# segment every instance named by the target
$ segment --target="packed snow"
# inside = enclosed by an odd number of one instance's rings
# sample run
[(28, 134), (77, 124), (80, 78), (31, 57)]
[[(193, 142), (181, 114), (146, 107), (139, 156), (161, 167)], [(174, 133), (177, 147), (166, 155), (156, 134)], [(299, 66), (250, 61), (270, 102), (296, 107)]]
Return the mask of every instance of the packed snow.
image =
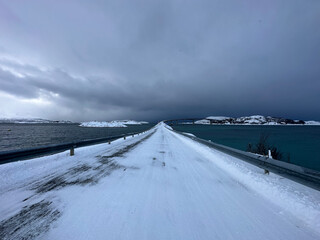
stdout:
[(110, 121), (108, 122), (106, 121), (101, 122), (97, 121), (83, 122), (78, 126), (85, 127), (127, 127), (127, 125), (135, 125), (148, 124), (148, 122), (143, 121), (125, 120), (116, 120), (114, 121)]
[(105, 239), (241, 239), (305, 239), (320, 239), (320, 192), (274, 174), (264, 175), (263, 170), (240, 160), (203, 145), (187, 137), (171, 131), (169, 126), (161, 123), (149, 131), (138, 136), (117, 140), (109, 144), (102, 144), (75, 149), (75, 155), (71, 156), (66, 152), (40, 158), (0, 165), (0, 239)]

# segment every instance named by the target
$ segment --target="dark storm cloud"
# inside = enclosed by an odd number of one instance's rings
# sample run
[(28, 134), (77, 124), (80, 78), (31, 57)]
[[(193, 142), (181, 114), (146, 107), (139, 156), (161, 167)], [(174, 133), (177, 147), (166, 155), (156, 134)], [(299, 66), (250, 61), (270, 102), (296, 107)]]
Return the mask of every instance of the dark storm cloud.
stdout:
[[(262, 114), (295, 118), (320, 119), (320, 110), (317, 106), (320, 101), (320, 70), (318, 66), (320, 61), (320, 32), (317, 27), (320, 20), (320, 2), (313, 1), (207, 1), (70, 1), (65, 2), (49, 1), (0, 1), (0, 29), (4, 36), (0, 40), (0, 76), (1, 90), (19, 98), (35, 98), (44, 97), (52, 103), (52, 111), (56, 112), (61, 106), (71, 111), (65, 111), (63, 117), (75, 120), (126, 118), (137, 118), (149, 120), (189, 116)], [(82, 114), (90, 111), (90, 115)]]

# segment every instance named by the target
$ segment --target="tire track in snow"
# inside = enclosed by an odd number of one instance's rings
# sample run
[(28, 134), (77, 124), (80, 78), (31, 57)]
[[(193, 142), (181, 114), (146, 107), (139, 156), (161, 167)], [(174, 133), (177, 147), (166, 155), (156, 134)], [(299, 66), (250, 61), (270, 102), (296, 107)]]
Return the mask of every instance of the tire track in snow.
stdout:
[[(315, 239), (319, 237), (299, 223), (294, 217), (287, 214), (281, 213), (281, 209), (241, 184), (214, 163), (221, 159), (213, 159), (201, 154), (193, 148), (189, 148), (174, 134), (160, 125), (155, 134), (126, 155), (124, 159), (119, 157), (118, 162), (124, 165), (132, 164), (140, 169), (131, 173), (119, 172), (112, 176), (112, 182), (102, 182), (99, 189), (104, 189), (100, 194), (98, 190), (88, 193), (88, 199), (84, 201), (79, 200), (77, 206), (84, 206), (86, 202), (91, 202), (85, 216), (90, 219), (97, 219), (93, 226), (90, 220), (74, 223), (72, 216), (78, 212), (78, 207), (70, 207), (68, 215), (60, 224), (63, 231), (54, 231), (50, 232), (48, 239), (64, 236), (75, 239), (104, 239), (107, 235), (108, 239), (272, 239)], [(73, 227), (64, 230), (62, 226), (73, 223)], [(73, 228), (80, 230), (74, 236)], [(98, 213), (103, 209), (103, 215)], [(165, 167), (161, 163), (165, 161)]]
[(50, 225), (58, 219), (62, 215), (62, 211), (58, 209), (54, 206), (53, 199), (49, 200), (46, 193), (59, 190), (69, 186), (83, 186), (97, 184), (100, 179), (110, 175), (113, 171), (118, 170), (137, 169), (134, 167), (121, 165), (116, 162), (116, 158), (122, 157), (144, 141), (151, 137), (154, 133), (154, 131), (139, 140), (138, 140), (131, 144), (126, 145), (109, 155), (97, 156), (98, 164), (84, 164), (72, 167), (66, 170), (62, 173), (56, 173), (51, 175), (47, 178), (39, 180), (27, 187), (35, 193), (33, 195), (23, 200), (23, 202), (31, 202), (25, 205), (18, 213), (0, 222), (0, 239), (33, 239), (45, 233), (50, 229)]
[[(120, 166), (119, 170), (124, 167), (128, 167), (128, 171), (114, 171), (108, 178), (102, 177), (98, 183), (81, 188), (73, 188), (71, 195), (66, 189), (62, 192), (59, 188), (49, 191), (59, 198), (66, 207), (53, 228), (44, 235), (45, 239), (183, 239), (269, 239), (273, 240), (284, 239), (319, 239), (319, 236), (315, 234), (297, 220), (269, 201), (242, 185), (217, 165), (214, 161), (221, 161), (219, 154), (207, 156), (191, 146), (186, 145), (177, 134), (170, 131), (160, 124), (152, 135), (139, 144), (131, 143), (127, 151), (123, 148), (96, 156), (95, 163), (90, 164), (90, 168), (79, 166), (80, 175), (84, 175), (92, 171), (97, 172), (102, 164), (116, 164)], [(129, 171), (129, 167), (133, 167), (136, 171)]]

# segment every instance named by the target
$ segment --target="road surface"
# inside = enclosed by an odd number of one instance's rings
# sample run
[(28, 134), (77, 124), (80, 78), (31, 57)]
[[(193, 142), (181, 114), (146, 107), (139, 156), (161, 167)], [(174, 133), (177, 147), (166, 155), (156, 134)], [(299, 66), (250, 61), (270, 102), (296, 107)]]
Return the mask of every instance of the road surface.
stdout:
[(318, 228), (320, 223), (320, 193), (314, 190), (282, 178), (274, 174), (264, 175), (262, 170), (196, 142), (179, 134), (170, 131), (165, 124), (161, 123), (147, 133), (124, 140), (120, 139), (112, 143), (76, 149), (75, 156), (67, 156), (67, 152), (32, 160), (7, 164), (0, 166), (0, 176), (3, 180), (0, 186), (0, 239), (154, 239), (247, 239), (291, 239), (320, 239)]

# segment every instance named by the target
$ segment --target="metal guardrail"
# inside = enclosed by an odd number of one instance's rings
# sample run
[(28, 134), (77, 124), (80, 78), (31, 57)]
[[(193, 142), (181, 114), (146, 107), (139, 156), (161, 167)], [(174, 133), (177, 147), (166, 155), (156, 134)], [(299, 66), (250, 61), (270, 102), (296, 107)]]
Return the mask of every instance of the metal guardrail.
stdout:
[(49, 145), (45, 146), (26, 149), (18, 150), (6, 151), (0, 152), (0, 164), (12, 162), (20, 160), (25, 160), (37, 157), (53, 154), (80, 147), (88, 146), (101, 143), (110, 142), (120, 138), (124, 138), (130, 136), (140, 134), (150, 130), (150, 129), (140, 132), (135, 132), (102, 138), (86, 140), (79, 141), (77, 142), (73, 142), (62, 144)]
[(318, 171), (306, 168), (296, 165), (262, 156), (257, 155), (252, 153), (243, 151), (229, 147), (209, 141), (196, 137), (189, 135), (185, 133), (174, 130), (171, 130), (177, 133), (192, 139), (215, 149), (242, 160), (254, 165), (265, 170), (272, 172), (289, 179), (307, 186), (320, 191), (320, 172)]

